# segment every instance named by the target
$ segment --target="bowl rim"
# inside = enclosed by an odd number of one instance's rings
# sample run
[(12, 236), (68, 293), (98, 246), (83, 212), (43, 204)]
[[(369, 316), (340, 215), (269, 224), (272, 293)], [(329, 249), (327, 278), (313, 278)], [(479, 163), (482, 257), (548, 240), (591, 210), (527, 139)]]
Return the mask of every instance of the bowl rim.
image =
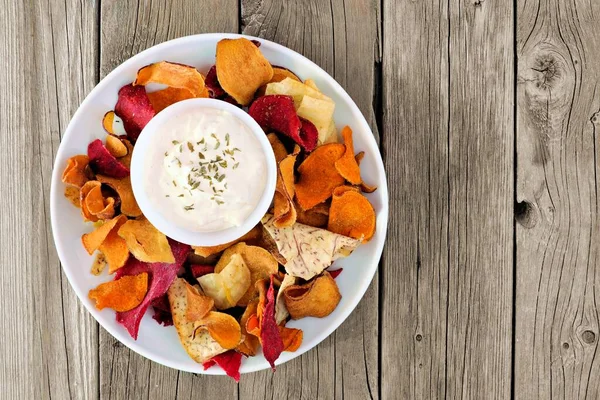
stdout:
[[(351, 111), (357, 115), (356, 122), (362, 130), (372, 133), (365, 140), (370, 152), (380, 154), (379, 149), (368, 123), (355, 102), (336, 80), (317, 64), (296, 51), (267, 39), (242, 34), (226, 33), (204, 33), (177, 38), (157, 44), (127, 59), (108, 74), (89, 92), (72, 117), (65, 131), (55, 157), (52, 176), (50, 198), (51, 226), (56, 249), (60, 260), (62, 269), (80, 301), (97, 322), (118, 341), (142, 356), (165, 366), (183, 371), (208, 375), (225, 375), (224, 371), (214, 368), (193, 370), (183, 367), (170, 359), (160, 355), (150, 354), (135, 340), (120, 339), (124, 335), (112, 327), (99, 322), (104, 319), (92, 305), (85, 301), (87, 294), (83, 292), (73, 283), (75, 279), (70, 270), (64, 267), (62, 254), (68, 253), (68, 247), (58, 240), (57, 232), (59, 228), (57, 203), (59, 186), (61, 182), (61, 169), (60, 160), (64, 158), (63, 153), (67, 152), (67, 146), (63, 146), (63, 142), (74, 133), (73, 121), (81, 117), (88, 103), (113, 79), (131, 66), (138, 64), (139, 60), (151, 53), (159, 53), (164, 49), (177, 44), (192, 43), (200, 39), (211, 40), (245, 38), (267, 44), (276, 52), (291, 55), (311, 65), (315, 70), (320, 71), (326, 76), (333, 90), (346, 101)], [(377, 270), (384, 246), (388, 223), (389, 201), (387, 183), (387, 178), (381, 157), (374, 159), (375, 166), (382, 178), (377, 190), (382, 194), (382, 209), (377, 213), (378, 229), (382, 230), (383, 238), (373, 250), (374, 260), (378, 260), (371, 265), (356, 293), (355, 300), (350, 304), (318, 335), (294, 353), (284, 353), (274, 364), (279, 365), (298, 357), (310, 350), (323, 341), (341, 325), (358, 305), (369, 287)], [(251, 373), (269, 368), (268, 362), (249, 367), (242, 362), (241, 373)]]
[[(167, 236), (182, 243), (194, 246), (215, 246), (230, 242), (244, 235), (257, 225), (268, 210), (275, 192), (276, 180), (276, 162), (271, 146), (265, 133), (258, 123), (245, 111), (225, 101), (208, 98), (191, 98), (171, 105), (155, 115), (143, 129), (135, 144), (130, 167), (130, 175), (133, 192), (137, 202), (143, 214), (156, 228)], [(241, 225), (215, 231), (194, 231), (178, 226), (167, 219), (155, 206), (149, 197), (145, 179), (147, 150), (152, 146), (153, 139), (166, 122), (177, 117), (182, 113), (199, 109), (210, 109), (224, 111), (229, 113), (243, 124), (247, 126), (259, 143), (265, 160), (266, 172), (266, 178), (262, 193), (255, 207)]]

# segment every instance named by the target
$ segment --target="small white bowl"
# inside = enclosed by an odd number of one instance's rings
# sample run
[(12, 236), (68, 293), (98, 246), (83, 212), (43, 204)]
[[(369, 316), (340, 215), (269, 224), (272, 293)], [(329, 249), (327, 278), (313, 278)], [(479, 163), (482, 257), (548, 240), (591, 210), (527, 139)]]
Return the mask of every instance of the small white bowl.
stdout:
[[(251, 116), (240, 108), (224, 101), (205, 98), (199, 98), (182, 101), (174, 104), (163, 110), (150, 120), (143, 130), (135, 144), (131, 164), (131, 180), (133, 192), (137, 202), (145, 217), (160, 231), (169, 237), (183, 243), (196, 246), (214, 246), (230, 242), (244, 235), (257, 225), (268, 210), (272, 201), (275, 191), (277, 171), (276, 162), (271, 146), (263, 130)], [(144, 184), (146, 175), (151, 172), (147, 170), (146, 156), (153, 153), (148, 150), (155, 141), (153, 139), (167, 121), (172, 120), (185, 113), (200, 108), (209, 108), (228, 112), (245, 124), (258, 140), (265, 156), (266, 164), (266, 183), (262, 194), (256, 207), (241, 225), (218, 231), (208, 232), (198, 232), (183, 228), (170, 221), (158, 210), (148, 196), (146, 185)], [(248, 179), (254, 179), (250, 175)]]

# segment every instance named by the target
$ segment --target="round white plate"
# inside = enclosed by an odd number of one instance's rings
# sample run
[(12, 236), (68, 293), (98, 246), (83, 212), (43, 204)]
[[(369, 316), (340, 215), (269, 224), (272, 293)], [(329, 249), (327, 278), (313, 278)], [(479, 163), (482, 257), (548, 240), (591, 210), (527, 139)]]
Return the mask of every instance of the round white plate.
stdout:
[[(141, 355), (166, 366), (194, 373), (224, 375), (221, 369), (213, 367), (206, 371), (189, 357), (180, 343), (174, 327), (163, 327), (151, 318), (153, 311), (149, 310), (142, 319), (137, 341), (132, 339), (124, 327), (117, 323), (114, 311), (107, 309), (98, 311), (87, 296), (89, 290), (112, 278), (105, 274), (95, 277), (89, 271), (94, 258), (89, 256), (81, 244), (81, 235), (92, 230), (92, 226), (83, 222), (79, 211), (63, 196), (64, 186), (61, 181), (61, 174), (69, 157), (79, 154), (86, 154), (88, 144), (95, 139), (104, 139), (106, 135), (101, 123), (104, 114), (116, 105), (118, 89), (134, 80), (138, 69), (151, 63), (166, 60), (194, 66), (204, 73), (214, 64), (216, 43), (223, 38), (234, 38), (242, 36), (233, 34), (202, 34), (169, 41), (146, 50), (128, 60), (114, 70), (93, 89), (75, 113), (65, 133), (56, 157), (52, 179), (50, 202), (52, 228), (57, 251), (67, 278), (81, 301), (97, 321), (120, 342)], [(370, 284), (380, 259), (386, 234), (388, 215), (388, 193), (383, 163), (372, 133), (365, 119), (351, 98), (338, 83), (316, 64), (299, 54), (285, 47), (263, 39), (245, 36), (261, 42), (260, 50), (272, 64), (288, 68), (302, 79), (313, 79), (320, 89), (334, 100), (336, 105), (334, 116), (338, 131), (347, 124), (353, 129), (355, 151), (366, 151), (361, 166), (361, 171), (366, 183), (379, 187), (374, 193), (367, 195), (377, 214), (377, 230), (371, 241), (361, 246), (349, 257), (337, 261), (333, 268), (343, 267), (344, 271), (336, 280), (342, 295), (341, 302), (332, 314), (323, 319), (309, 318), (289, 322), (288, 326), (303, 329), (304, 339), (299, 351), (282, 353), (276, 364), (281, 364), (298, 356), (314, 347), (334, 331), (348, 316), (357, 305)], [(246, 373), (269, 368), (267, 361), (260, 355), (244, 359), (240, 372)]]

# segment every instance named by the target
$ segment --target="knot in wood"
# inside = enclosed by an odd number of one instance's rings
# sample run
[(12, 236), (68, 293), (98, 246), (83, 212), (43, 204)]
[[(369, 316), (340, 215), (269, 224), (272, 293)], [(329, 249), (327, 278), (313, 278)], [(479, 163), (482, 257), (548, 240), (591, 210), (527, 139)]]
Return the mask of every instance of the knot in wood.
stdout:
[(545, 53), (547, 54), (540, 55), (536, 58), (534, 64), (531, 68), (534, 72), (534, 81), (537, 87), (542, 90), (550, 90), (559, 84), (563, 73), (563, 69), (557, 57), (551, 53)]
[(525, 201), (520, 202), (516, 202), (514, 210), (515, 216), (516, 221), (525, 228), (530, 229), (536, 225), (538, 221), (538, 217), (535, 208), (532, 203)]
[(595, 338), (596, 334), (592, 331), (591, 330), (587, 330), (583, 332), (582, 337), (583, 341), (587, 344), (591, 344), (595, 342)]

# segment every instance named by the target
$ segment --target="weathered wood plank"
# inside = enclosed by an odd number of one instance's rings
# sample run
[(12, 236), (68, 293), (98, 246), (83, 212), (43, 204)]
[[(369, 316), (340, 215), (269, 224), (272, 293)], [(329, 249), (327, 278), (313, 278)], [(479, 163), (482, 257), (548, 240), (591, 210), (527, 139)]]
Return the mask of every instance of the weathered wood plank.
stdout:
[(0, 11), (2, 37), (0, 51), (4, 60), (4, 70), (0, 78), (0, 180), (6, 209), (0, 215), (1, 313), (6, 317), (0, 337), (0, 346), (3, 362), (0, 393), (7, 398), (92, 398), (97, 395), (98, 383), (97, 325), (76, 298), (61, 270), (54, 246), (50, 227), (49, 196), (52, 165), (61, 137), (72, 114), (95, 83), (96, 75), (97, 11), (96, 2), (64, 1), (50, 2), (4, 2)]
[[(375, 111), (377, 69), (380, 58), (380, 13), (378, 0), (335, 0), (328, 2), (306, 0), (283, 4), (272, 0), (264, 1), (242, 0), (242, 21), (243, 33), (269, 39), (295, 50), (311, 59), (333, 76), (349, 93), (363, 112), (378, 139)], [(263, 398), (318, 399), (374, 399), (378, 398), (378, 276), (376, 276), (370, 288), (358, 307), (341, 327), (315, 349), (297, 359), (278, 367), (276, 374), (266, 371), (245, 376), (240, 383), (239, 399)]]
[[(101, 15), (100, 26), (101, 38), (100, 77), (102, 78), (122, 62), (146, 48), (170, 39), (191, 34), (210, 32), (238, 32), (238, 4), (236, 0), (213, 0), (198, 2), (186, 0), (167, 1), (131, 0), (102, 0), (101, 5)], [(228, 399), (237, 398), (237, 385), (228, 378), (201, 377), (173, 370), (152, 362), (127, 349), (106, 332), (100, 328), (100, 397), (118, 399), (152, 399), (175, 398), (182, 399), (211, 398)]]
[(600, 33), (597, 28), (600, 23), (600, 6), (599, 2), (544, 0), (530, 2), (519, 0), (517, 12), (518, 69), (517, 98), (517, 227), (517, 269), (515, 383), (516, 398), (600, 398), (600, 359), (597, 355), (600, 330), (599, 312), (600, 294), (596, 290), (600, 282), (598, 257), (599, 253), (598, 172), (600, 166), (596, 149), (600, 124)]
[(384, 2), (383, 144), (390, 188), (390, 225), (383, 266), (382, 395), (387, 398), (508, 398), (511, 389), (512, 245), (513, 128), (512, 95), (512, 8), (509, 3), (453, 1), (446, 4), (435, 2)]

